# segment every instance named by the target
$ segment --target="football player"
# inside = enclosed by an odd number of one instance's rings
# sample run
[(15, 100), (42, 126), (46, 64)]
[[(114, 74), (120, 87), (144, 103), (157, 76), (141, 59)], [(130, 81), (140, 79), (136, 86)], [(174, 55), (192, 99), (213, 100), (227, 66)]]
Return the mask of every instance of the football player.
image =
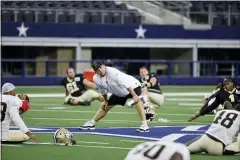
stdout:
[(238, 138), (238, 142), (233, 143), (235, 135), (239, 134), (240, 137), (240, 104), (233, 109), (225, 109), (218, 112), (217, 113), (215, 117), (213, 122), (210, 127), (201, 138), (195, 141), (191, 144), (188, 147), (191, 153), (195, 153), (206, 152), (209, 154), (216, 155), (231, 155), (235, 154), (240, 153), (240, 149), (239, 145), (240, 141), (239, 138)]
[(91, 82), (84, 78), (85, 77), (81, 74), (79, 74), (75, 75), (75, 70), (71, 67), (66, 70), (67, 76), (67, 77), (62, 80), (61, 83), (66, 89), (65, 105), (66, 104), (77, 105), (81, 105), (85, 106), (90, 105), (90, 102), (96, 99), (97, 99), (102, 102), (103, 102), (103, 97), (97, 91), (93, 90), (96, 89), (96, 85), (92, 82)]
[(164, 101), (164, 94), (163, 96), (162, 91), (160, 88), (160, 84), (155, 74), (153, 73), (149, 73), (147, 67), (141, 67), (139, 71), (140, 77), (140, 79), (139, 80), (142, 85), (142, 89), (144, 105), (146, 116), (148, 120), (152, 120), (154, 118), (155, 112), (155, 108), (163, 105)]
[[(2, 134), (1, 138), (1, 142), (4, 143), (20, 143), (26, 141), (30, 139), (34, 140), (36, 143), (38, 140), (38, 138), (30, 132), (21, 118), (19, 112), (23, 112), (27, 109), (21, 109), (22, 107), (22, 101), (17, 97), (16, 96), (15, 86), (13, 84), (9, 83), (5, 83), (2, 87), (2, 91), (1, 110), (1, 125), (2, 127), (0, 129)], [(19, 127), (21, 131), (16, 131), (10, 132), (9, 129), (11, 121), (13, 121), (17, 127)]]
[(138, 145), (132, 149), (130, 150), (128, 154), (124, 160), (190, 160), (190, 154), (188, 148), (183, 144), (172, 142), (157, 141), (153, 142), (146, 142)]
[(204, 104), (200, 110), (200, 111), (193, 115), (187, 120), (190, 121), (191, 121), (196, 119), (201, 116), (203, 116), (211, 112), (215, 109), (221, 104), (222, 104), (225, 109), (229, 109), (233, 108), (238, 105), (240, 105), (240, 89), (238, 85), (232, 79), (228, 77), (226, 77), (223, 81), (221, 86), (212, 94)]

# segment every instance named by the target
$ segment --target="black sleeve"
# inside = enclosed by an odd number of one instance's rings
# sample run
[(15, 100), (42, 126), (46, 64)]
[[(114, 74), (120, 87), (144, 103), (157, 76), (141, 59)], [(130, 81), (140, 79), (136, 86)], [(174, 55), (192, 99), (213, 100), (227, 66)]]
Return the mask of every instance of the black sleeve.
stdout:
[(65, 78), (61, 80), (60, 85), (64, 85), (62, 86), (66, 87), (66, 83)]
[(203, 116), (206, 114), (210, 113), (212, 111), (217, 108), (220, 104), (219, 95), (221, 91), (222, 90), (218, 90), (218, 91), (211, 95), (208, 99), (203, 106), (200, 111), (200, 115)]
[(78, 74), (74, 77), (79, 77), (80, 79), (81, 80), (77, 83), (81, 86), (84, 87), (83, 81), (85, 78), (86, 77), (82, 74)]

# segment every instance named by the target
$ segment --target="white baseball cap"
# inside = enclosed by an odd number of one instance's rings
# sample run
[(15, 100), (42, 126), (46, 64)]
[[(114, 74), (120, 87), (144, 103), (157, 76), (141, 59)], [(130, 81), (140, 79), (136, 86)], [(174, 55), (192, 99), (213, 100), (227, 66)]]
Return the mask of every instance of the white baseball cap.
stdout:
[(12, 83), (5, 83), (2, 87), (2, 93), (6, 93), (12, 91), (16, 88)]

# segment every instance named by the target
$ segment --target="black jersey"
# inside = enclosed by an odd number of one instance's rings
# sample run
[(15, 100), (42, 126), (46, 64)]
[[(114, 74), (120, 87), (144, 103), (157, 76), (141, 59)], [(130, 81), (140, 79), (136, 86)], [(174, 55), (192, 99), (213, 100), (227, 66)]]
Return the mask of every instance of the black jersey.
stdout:
[(229, 92), (223, 89), (224, 88), (219, 88), (210, 96), (207, 102), (203, 108), (201, 110), (201, 114), (204, 115), (210, 112), (216, 108), (217, 108), (219, 104), (221, 104), (223, 105), (225, 101), (227, 101), (231, 102), (232, 106), (234, 107), (239, 104), (240, 104), (240, 91), (239, 89), (235, 89), (233, 92)]
[(82, 95), (86, 90), (86, 89), (83, 83), (84, 77), (82, 74), (78, 74), (74, 76), (76, 77), (73, 79), (72, 80), (67, 77), (62, 80), (61, 83), (71, 95), (71, 96), (76, 97), (78, 97)]
[(148, 75), (143, 78), (141, 78), (139, 79), (140, 83), (142, 83), (147, 82), (147, 83), (151, 81), (149, 80), (153, 77), (155, 77), (157, 80), (156, 84), (148, 88), (149, 93), (150, 92), (153, 92), (162, 94), (162, 90), (160, 88), (160, 84), (158, 80), (156, 75), (153, 73), (152, 73)]

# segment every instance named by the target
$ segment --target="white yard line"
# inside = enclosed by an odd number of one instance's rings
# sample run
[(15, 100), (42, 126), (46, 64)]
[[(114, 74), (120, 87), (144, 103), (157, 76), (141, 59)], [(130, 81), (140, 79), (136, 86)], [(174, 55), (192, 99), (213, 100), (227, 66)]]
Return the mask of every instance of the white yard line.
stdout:
[[(30, 110), (27, 112), (57, 112), (72, 113), (96, 113), (96, 111), (77, 111), (61, 110)], [(156, 113), (159, 115), (166, 115), (181, 116), (188, 116), (193, 114), (191, 113), (187, 114), (181, 113), (183, 114), (166, 113)], [(111, 112), (111, 111), (108, 113), (115, 114), (123, 114), (127, 115), (125, 114), (132, 115), (136, 115), (139, 113), (135, 112)]]
[(137, 143), (143, 143), (147, 141), (139, 141), (127, 140), (121, 140), (119, 141), (124, 142)]
[(17, 145), (7, 144), (0, 144), (3, 146), (16, 147), (23, 147), (21, 145)]
[[(209, 94), (209, 92), (179, 92), (177, 93), (171, 92), (167, 93), (164, 93), (164, 96), (169, 97), (167, 96), (171, 97), (169, 96), (174, 97), (180, 97), (189, 96), (189, 97), (196, 96), (194, 97), (199, 96), (203, 96), (207, 94)], [(65, 97), (65, 94), (64, 93), (60, 94), (56, 94), (52, 93), (53, 94), (28, 94), (30, 98), (31, 97), (37, 97), (39, 98), (43, 97), (50, 98)]]
[(193, 101), (202, 101), (205, 99), (201, 98), (203, 99), (199, 98), (198, 99), (196, 98), (167, 98), (166, 101), (172, 101), (170, 102), (174, 101), (178, 102), (181, 101), (182, 103), (182, 101), (186, 102)]
[[(44, 120), (51, 120), (64, 121), (87, 121), (90, 119), (78, 119), (62, 118), (24, 118), (27, 119)], [(121, 120), (101, 120), (101, 122), (106, 123), (116, 122), (117, 124), (117, 122), (122, 123), (139, 123), (142, 121), (137, 121)], [(182, 120), (170, 120), (167, 122), (161, 122), (155, 121), (157, 122), (150, 122), (153, 123), (183, 123), (192, 124), (192, 123)], [(210, 124), (210, 122), (193, 122), (196, 124)], [(79, 122), (75, 122), (77, 123)]]
[[(103, 146), (99, 146), (85, 145), (75, 145), (71, 146), (68, 147), (79, 147), (94, 148), (109, 149), (118, 149), (129, 150), (133, 148), (118, 147)], [(40, 143), (28, 142), (24, 142), (24, 144), (28, 144), (39, 145), (56, 145), (53, 143)]]
[(80, 143), (94, 144), (103, 144), (108, 145), (110, 143), (100, 142), (96, 142), (82, 141), (76, 141)]

